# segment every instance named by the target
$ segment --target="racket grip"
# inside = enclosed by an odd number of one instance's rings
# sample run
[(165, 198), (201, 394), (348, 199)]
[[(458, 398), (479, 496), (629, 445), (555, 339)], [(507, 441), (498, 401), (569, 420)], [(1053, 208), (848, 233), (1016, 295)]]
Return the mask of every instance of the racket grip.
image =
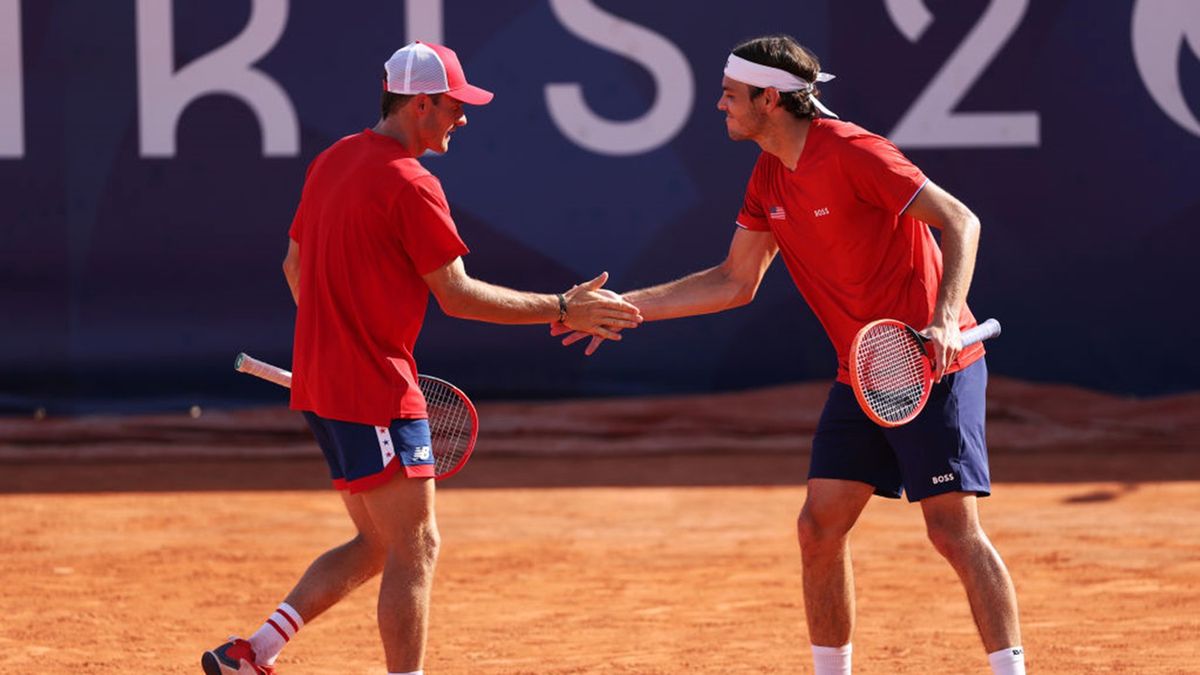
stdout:
[(235, 359), (234, 367), (236, 371), (246, 373), (274, 383), (290, 389), (292, 377), (290, 372), (254, 358), (244, 353), (239, 353)]
[(1000, 335), (1001, 331), (1001, 325), (996, 319), (992, 318), (961, 334), (962, 344), (964, 348), (974, 344)]

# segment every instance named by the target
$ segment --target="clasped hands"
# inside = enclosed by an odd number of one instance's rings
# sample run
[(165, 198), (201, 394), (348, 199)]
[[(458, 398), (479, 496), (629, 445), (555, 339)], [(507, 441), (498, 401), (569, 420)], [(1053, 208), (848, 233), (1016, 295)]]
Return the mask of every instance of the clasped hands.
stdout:
[(590, 336), (591, 342), (585, 350), (585, 354), (592, 355), (604, 340), (621, 340), (620, 331), (626, 328), (636, 328), (643, 320), (638, 308), (613, 291), (602, 288), (609, 278), (607, 272), (602, 272), (599, 276), (585, 283), (574, 286), (564, 294), (567, 310), (562, 320), (551, 323), (551, 335), (555, 336), (570, 333), (562, 342), (565, 347)]

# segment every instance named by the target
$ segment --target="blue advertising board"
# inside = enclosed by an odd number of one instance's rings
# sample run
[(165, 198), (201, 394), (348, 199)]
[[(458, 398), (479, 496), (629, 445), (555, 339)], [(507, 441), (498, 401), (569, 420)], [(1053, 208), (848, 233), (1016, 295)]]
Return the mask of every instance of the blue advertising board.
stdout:
[[(928, 176), (967, 203), (984, 223), (970, 303), (977, 316), (999, 317), (1006, 331), (988, 352), (993, 373), (1146, 396), (1200, 387), (1200, 320), (1196, 312), (1200, 210), (1200, 3), (1190, 0), (877, 0), (721, 3), (572, 0), (345, 2), (150, 0), (0, 3), (0, 410), (124, 410), (279, 398), (279, 392), (232, 374), (229, 363), (238, 351), (289, 364), (294, 310), (279, 267), (308, 161), (335, 140), (375, 123), (383, 61), (412, 38), (446, 43), (457, 51), (471, 80), (497, 92), (492, 105), (471, 109), (448, 154), (422, 160), (442, 181), (470, 253), (466, 268), (476, 278), (529, 290), (558, 291), (607, 269), (617, 292), (669, 280), (721, 261), (758, 147), (729, 140), (716, 105), (725, 56), (743, 38), (786, 32), (811, 48), (837, 79), (823, 86), (823, 100), (844, 118), (893, 139)], [(833, 376), (836, 364), (827, 338), (777, 261), (752, 305), (722, 314), (645, 325), (591, 357), (558, 346), (545, 327), (507, 327), (459, 321), (431, 309), (416, 355), (422, 370), (452, 379), (478, 396), (542, 397), (722, 390)]]

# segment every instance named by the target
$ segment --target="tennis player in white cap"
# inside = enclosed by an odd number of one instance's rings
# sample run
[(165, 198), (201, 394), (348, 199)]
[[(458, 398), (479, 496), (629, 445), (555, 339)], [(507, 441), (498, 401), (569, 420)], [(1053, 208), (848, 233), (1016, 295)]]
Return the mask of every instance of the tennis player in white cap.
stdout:
[[(386, 64), (380, 118), (374, 127), (339, 140), (311, 163), (291, 229), (284, 273), (297, 305), (290, 407), (302, 411), (329, 465), (330, 475), (358, 532), (351, 540), (319, 556), (272, 615), (247, 639), (233, 638), (201, 656), (205, 675), (272, 674), (277, 655), (302, 627), (367, 580), (382, 572), (377, 617), (389, 673), (413, 675), (423, 671), (429, 598), (440, 541), (434, 514), (433, 458), (425, 402), (418, 386), (414, 350), (431, 291), (447, 315), (508, 325), (563, 322), (573, 328), (619, 339), (614, 329), (635, 327), (640, 318), (635, 307), (603, 288), (606, 273), (562, 293), (527, 293), (490, 284), (468, 277), (461, 259), (468, 251), (455, 226), (441, 184), (418, 160), (425, 152), (446, 153), (453, 132), (467, 123), (463, 105), (487, 105), (493, 93), (468, 83), (455, 52), (438, 44), (416, 42), (396, 51)], [(237, 599), (238, 587), (225, 592)], [(261, 545), (269, 552), (269, 537)]]

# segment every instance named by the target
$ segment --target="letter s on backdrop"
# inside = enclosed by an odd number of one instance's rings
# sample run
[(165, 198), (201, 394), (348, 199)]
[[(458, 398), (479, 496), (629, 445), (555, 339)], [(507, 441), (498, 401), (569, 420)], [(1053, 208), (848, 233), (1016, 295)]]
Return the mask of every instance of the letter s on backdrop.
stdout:
[(645, 115), (629, 121), (613, 121), (598, 116), (588, 108), (579, 83), (549, 83), (545, 89), (547, 105), (552, 119), (560, 131), (579, 146), (600, 154), (620, 156), (646, 153), (666, 144), (681, 130), (691, 113), (694, 97), (694, 84), (690, 65), (680, 49), (662, 36), (641, 26), (607, 13), (593, 5), (590, 0), (551, 0), (550, 5), (558, 20), (575, 36), (588, 43), (636, 61), (650, 72), (655, 84), (655, 100)]

